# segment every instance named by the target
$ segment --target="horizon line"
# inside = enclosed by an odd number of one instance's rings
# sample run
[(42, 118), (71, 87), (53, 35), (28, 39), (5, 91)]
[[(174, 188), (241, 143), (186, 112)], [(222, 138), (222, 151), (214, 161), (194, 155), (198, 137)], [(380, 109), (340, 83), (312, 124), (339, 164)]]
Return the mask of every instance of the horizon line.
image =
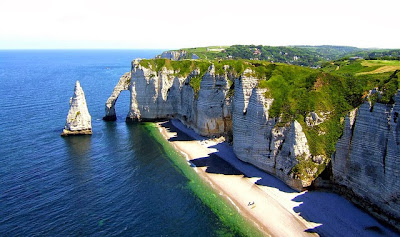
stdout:
[(392, 48), (370, 47), (363, 47), (347, 45), (322, 44), (316, 45), (309, 44), (305, 44), (293, 45), (295, 44), (287, 45), (279, 45), (279, 46), (256, 44), (234, 44), (230, 45), (212, 45), (204, 46), (188, 47), (174, 48), (176, 49), (170, 48), (150, 48), (146, 47), (142, 48), (0, 48), (0, 50), (6, 51), (7, 50), (167, 50), (167, 51), (196, 48), (218, 47), (228, 47), (236, 45), (251, 45), (258, 46), (283, 47), (300, 47), (304, 46), (313, 47), (330, 46), (339, 47), (352, 47), (360, 49), (367, 49), (390, 50), (395, 50), (400, 49), (400, 48)]
[(0, 50), (166, 50), (168, 49), (154, 48), (0, 48)]

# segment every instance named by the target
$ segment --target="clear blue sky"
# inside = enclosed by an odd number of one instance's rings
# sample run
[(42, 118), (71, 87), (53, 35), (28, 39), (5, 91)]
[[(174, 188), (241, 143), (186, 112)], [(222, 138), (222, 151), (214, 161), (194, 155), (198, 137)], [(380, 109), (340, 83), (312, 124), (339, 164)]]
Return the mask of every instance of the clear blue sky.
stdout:
[(312, 0), (257, 0), (223, 1), (213, 0), (191, 1), (171, 0), (167, 1), (147, 0), (138, 1), (130, 0), (34, 0), (0, 0), (0, 49), (29, 48), (153, 48), (171, 49), (186, 47), (217, 45), (248, 44), (279, 45), (319, 45), (323, 44), (386, 48), (400, 48), (400, 14), (400, 0), (361, 1), (357, 0), (338, 0), (334, 1)]

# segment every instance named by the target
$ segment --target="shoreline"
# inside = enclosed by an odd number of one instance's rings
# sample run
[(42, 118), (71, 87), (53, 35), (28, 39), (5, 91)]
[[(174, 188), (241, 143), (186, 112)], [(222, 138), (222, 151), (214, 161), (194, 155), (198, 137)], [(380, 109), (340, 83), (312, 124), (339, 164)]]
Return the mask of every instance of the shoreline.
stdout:
[[(397, 234), (391, 230), (383, 226), (374, 219), (356, 207), (344, 198), (332, 193), (313, 191), (297, 192), (276, 178), (236, 158), (231, 147), (221, 139), (211, 139), (200, 136), (177, 120), (172, 120), (155, 123), (163, 138), (171, 144), (175, 150), (184, 155), (188, 163), (204, 181), (208, 183), (213, 189), (229, 202), (234, 205), (240, 215), (251, 221), (264, 235), (279, 236), (316, 236), (320, 234), (329, 236), (336, 235), (358, 235)], [(229, 164), (216, 164), (222, 161)], [(249, 207), (248, 203), (255, 203)]]
[[(267, 231), (266, 226), (263, 225), (248, 212), (250, 211), (245, 210), (237, 205), (237, 204), (225, 191), (214, 179), (207, 175), (206, 171), (200, 167), (192, 166), (191, 161), (194, 160), (187, 152), (182, 149), (181, 145), (177, 145), (176, 143), (170, 143), (174, 149), (178, 151), (182, 155), (183, 155), (188, 163), (194, 170), (199, 177), (205, 182), (224, 199), (232, 205), (233, 205), (238, 213), (246, 218), (250, 218), (251, 222), (263, 235), (267, 236), (271, 236), (269, 232)], [(166, 130), (160, 127), (157, 122), (157, 126), (163, 137), (167, 141), (171, 138)]]
[[(280, 205), (273, 197), (266, 196), (261, 189), (258, 188), (256, 184), (257, 178), (246, 178), (244, 174), (228, 175), (211, 173), (207, 172), (207, 167), (201, 167), (195, 166), (194, 168), (197, 174), (213, 188), (218, 193), (235, 207), (239, 213), (249, 220), (265, 235), (278, 236), (276, 235), (297, 236), (317, 236), (316, 234), (304, 232), (306, 230), (315, 227), (297, 218)], [(165, 139), (179, 152), (184, 155), (187, 161), (192, 164), (197, 159), (201, 159), (208, 156), (214, 151), (206, 146), (212, 145), (216, 142), (209, 139), (201, 141), (197, 140), (189, 141), (168, 141), (172, 138), (180, 136), (175, 132), (169, 131), (161, 125), (169, 122), (157, 122), (157, 127)], [(254, 202), (254, 205), (248, 206), (249, 202)], [(281, 218), (277, 219), (278, 214), (281, 213)], [(179, 132), (185, 133), (178, 128)]]

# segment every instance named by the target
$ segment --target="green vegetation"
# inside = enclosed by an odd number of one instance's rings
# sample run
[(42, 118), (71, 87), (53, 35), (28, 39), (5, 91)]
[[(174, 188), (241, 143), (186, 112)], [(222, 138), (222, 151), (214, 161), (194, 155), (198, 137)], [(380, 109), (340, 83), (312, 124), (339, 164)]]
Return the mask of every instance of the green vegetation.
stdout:
[(347, 80), (352, 82), (353, 86), (350, 92), (354, 92), (355, 90), (364, 92), (376, 88), (382, 92), (381, 96), (375, 95), (370, 98), (371, 102), (389, 103), (393, 103), (393, 97), (394, 95), (400, 87), (398, 74), (400, 70), (400, 61), (390, 60), (392, 61), (384, 60), (354, 60), (342, 59), (324, 65), (322, 69), (323, 71), (342, 77), (347, 78)]
[(202, 79), (203, 78), (199, 76), (195, 76), (190, 79), (190, 85), (193, 89), (194, 90), (195, 98), (197, 98), (200, 90), (200, 84)]
[(205, 47), (189, 48), (181, 49), (183, 50), (187, 52), (188, 52), (187, 59), (190, 59), (194, 53), (196, 55), (201, 59), (208, 59), (210, 60), (223, 57), (223, 51), (230, 46), (208, 46), (210, 47)]
[(272, 46), (252, 45), (233, 45), (231, 46), (217, 46), (179, 49), (187, 52), (185, 59), (191, 59), (193, 54), (197, 55), (201, 59), (213, 60), (218, 59), (235, 59), (260, 60), (277, 63), (284, 63), (294, 65), (313, 67), (318, 67), (327, 62), (343, 58), (358, 57), (369, 59), (400, 60), (400, 50), (396, 49), (362, 49), (354, 47), (342, 46), (332, 46), (328, 45), (318, 46), (280, 46), (276, 47)]
[(235, 45), (226, 49), (227, 56), (236, 59), (255, 59), (267, 61), (271, 62), (284, 63), (295, 65), (313, 66), (317, 66), (322, 59), (318, 54), (311, 52), (306, 49), (293, 47), (277, 47), (267, 46), (257, 45), (259, 46), (251, 45)]
[[(310, 149), (312, 155), (324, 155), (328, 158), (335, 150), (335, 144), (342, 134), (344, 126), (344, 118), (350, 110), (360, 105), (368, 91), (377, 87), (381, 93), (374, 94), (369, 98), (372, 102), (393, 103), (393, 96), (400, 87), (399, 71), (397, 67), (400, 63), (396, 61), (341, 60), (326, 64), (324, 68), (318, 70), (302, 67), (277, 64), (273, 67), (265, 67), (265, 77), (259, 81), (259, 87), (270, 89), (265, 96), (275, 98), (269, 113), (274, 117), (279, 116), (281, 120), (278, 126), (285, 126), (291, 121), (296, 120), (300, 122), (306, 135)], [(309, 160), (299, 159), (299, 164), (295, 166), (293, 172), (303, 178), (307, 176), (307, 170), (317, 168), (316, 176), (325, 168), (325, 163), (319, 165)], [(306, 126), (305, 119), (313, 110), (318, 114), (323, 113), (326, 121), (316, 126)], [(379, 68), (387, 68), (388, 66), (393, 67), (390, 71), (379, 72)]]
[(196, 60), (196, 61), (192, 60), (188, 60), (174, 61), (168, 59), (164, 59), (158, 58), (160, 59), (141, 60), (140, 65), (144, 67), (153, 69), (156, 73), (160, 72), (164, 68), (174, 71), (174, 76), (181, 77), (188, 77), (190, 73), (197, 69), (200, 70), (200, 74), (190, 77), (190, 84), (194, 90), (196, 98), (200, 89), (200, 83), (202, 78), (205, 74), (212, 63), (205, 60), (203, 61)]
[[(335, 150), (335, 145), (342, 133), (344, 125), (344, 118), (350, 110), (360, 105), (369, 90), (377, 87), (381, 92), (369, 97), (372, 102), (393, 103), (393, 96), (399, 88), (399, 78), (398, 74), (400, 65), (399, 61), (371, 60), (357, 60), (343, 59), (323, 64), (322, 68), (317, 70), (305, 67), (255, 60), (189, 60), (173, 61), (166, 59), (155, 59), (151, 60), (142, 60), (140, 64), (160, 71), (163, 67), (174, 71), (175, 76), (188, 77), (190, 86), (193, 88), (196, 98), (199, 92), (201, 81), (211, 64), (215, 66), (216, 75), (227, 75), (229, 86), (228, 96), (232, 96), (234, 92), (234, 78), (238, 78), (242, 75), (255, 77), (259, 79), (258, 88), (268, 88), (265, 96), (274, 99), (269, 112), (271, 117), (279, 117), (280, 121), (276, 126), (286, 126), (295, 119), (301, 123), (309, 143), (310, 151), (313, 155), (324, 155), (328, 158)], [(305, 124), (306, 117), (310, 116), (310, 112), (315, 112), (319, 115), (323, 114), (325, 121), (319, 125), (311, 126)], [(190, 75), (195, 69), (199, 69), (199, 74)]]
[[(302, 124), (303, 130), (308, 138), (310, 150), (313, 155), (324, 155), (328, 157), (335, 149), (336, 142), (341, 135), (344, 126), (340, 122), (340, 118), (345, 116), (346, 113), (353, 108), (353, 105), (359, 105), (362, 94), (361, 90), (354, 90), (352, 81), (345, 78), (333, 75), (316, 70), (297, 66), (281, 65), (276, 65), (273, 70), (268, 80), (261, 80), (259, 85), (270, 90), (265, 95), (275, 99), (270, 110), (270, 115), (274, 117), (280, 117), (280, 123), (276, 126), (284, 126), (293, 120), (297, 120)], [(318, 126), (308, 127), (304, 121), (310, 112), (322, 113), (326, 114), (326, 121)]]
[(400, 60), (400, 49), (364, 49), (366, 50), (361, 50), (357, 52), (353, 53), (347, 56), (354, 56), (361, 57), (367, 60)]
[[(343, 59), (325, 64), (321, 71), (323, 86), (319, 89), (320, 97), (310, 99), (316, 103), (320, 103), (325, 101), (324, 105), (331, 113), (328, 120), (316, 127), (305, 129), (308, 140), (317, 140), (318, 142), (310, 142), (310, 149), (313, 154), (322, 154), (323, 150), (328, 156), (335, 148), (336, 141), (341, 135), (344, 124), (343, 123), (345, 114), (350, 110), (360, 105), (370, 89), (378, 88), (381, 93), (375, 93), (368, 98), (374, 105), (376, 102), (385, 103), (393, 103), (393, 97), (399, 88), (399, 79), (398, 75), (399, 70), (395, 70), (399, 63), (398, 61), (366, 60), (353, 60)], [(388, 66), (395, 67), (390, 70), (378, 70), (381, 68), (387, 68)], [(315, 95), (314, 90), (310, 95)], [(321, 111), (317, 107), (315, 111)], [(322, 137), (320, 133), (326, 133)]]
[[(212, 63), (215, 67), (215, 73), (218, 75), (227, 75), (229, 86), (232, 90), (227, 94), (233, 95), (233, 84), (234, 82), (229, 79), (240, 77), (246, 69), (252, 69), (252, 74), (247, 76), (252, 76), (266, 80), (269, 78), (272, 71), (276, 65), (268, 62), (245, 60), (184, 60), (176, 61), (158, 58), (159, 59), (141, 60), (139, 64), (144, 67), (153, 69), (156, 73), (160, 72), (164, 68), (174, 71), (173, 75), (180, 77), (189, 77), (190, 81), (189, 83), (194, 90), (196, 97), (200, 89), (200, 83), (202, 78), (208, 70)], [(197, 69), (201, 72), (197, 75), (189, 76), (190, 73)]]
[(320, 56), (326, 59), (327, 60), (332, 60), (345, 57), (352, 54), (363, 50), (355, 47), (343, 46), (321, 45), (323, 46), (309, 46), (305, 45), (303, 46), (293, 46), (296, 48), (304, 49), (315, 54)]
[[(299, 163), (291, 169), (294, 175), (305, 181), (314, 179), (325, 169), (331, 155), (335, 150), (335, 146), (343, 131), (345, 118), (349, 111), (359, 106), (367, 98), (373, 106), (377, 102), (387, 104), (394, 103), (393, 97), (400, 88), (400, 50), (384, 50), (362, 49), (353, 47), (331, 46), (305, 46), (279, 47), (247, 45), (235, 45), (228, 47), (209, 47), (185, 49), (187, 59), (176, 61), (164, 59), (143, 60), (139, 63), (145, 67), (150, 67), (158, 73), (163, 68), (174, 71), (174, 76), (187, 77), (197, 99), (200, 88), (201, 81), (210, 66), (214, 65), (216, 74), (226, 76), (229, 88), (227, 98), (234, 95), (234, 79), (239, 79), (243, 76), (258, 78), (258, 87), (266, 90), (265, 97), (274, 99), (269, 112), (270, 117), (280, 118), (276, 126), (289, 126), (292, 121), (296, 120), (301, 124), (307, 139), (311, 154), (315, 157), (321, 155), (327, 158), (320, 164), (305, 156), (296, 157)], [(310, 112), (314, 112), (325, 121), (317, 125), (309, 126), (305, 123), (310, 117)], [(198, 56), (200, 60), (190, 60), (193, 54)], [(208, 197), (203, 200), (207, 203), (213, 203)], [(378, 92), (370, 94), (369, 91), (376, 88)], [(197, 68), (198, 72), (192, 73)]]
[[(297, 164), (292, 168), (291, 172), (295, 175), (300, 179), (304, 181), (311, 181), (317, 177), (318, 177), (318, 175), (322, 173), (326, 166), (326, 163), (318, 164), (314, 162), (311, 158), (306, 158), (304, 154), (295, 158), (298, 160), (298, 164)], [(315, 174), (311, 177), (310, 178), (310, 174)]]
[(163, 59), (160, 58), (156, 59), (148, 59), (141, 60), (139, 64), (144, 67), (149, 68), (150, 68), (158, 73), (159, 72), (164, 68), (168, 70), (172, 70), (174, 71), (174, 75), (180, 77), (186, 77), (192, 72), (196, 69), (200, 69), (202, 75), (203, 74), (204, 75), (208, 68), (211, 64), (211, 62), (204, 60), (187, 60), (175, 61), (167, 59)]
[(393, 97), (397, 92), (397, 91), (400, 87), (400, 79), (398, 73), (399, 75), (400, 70), (396, 70), (388, 79), (381, 82), (379, 86), (379, 90), (382, 91), (382, 97), (380, 98), (380, 102), (383, 103), (390, 103), (390, 104), (394, 103)]

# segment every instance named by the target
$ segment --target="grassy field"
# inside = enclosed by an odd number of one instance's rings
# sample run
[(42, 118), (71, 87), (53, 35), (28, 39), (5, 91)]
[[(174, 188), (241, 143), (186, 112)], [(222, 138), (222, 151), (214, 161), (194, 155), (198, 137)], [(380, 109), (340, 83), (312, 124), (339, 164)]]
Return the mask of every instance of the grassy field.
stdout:
[(397, 70), (400, 70), (400, 61), (394, 60), (366, 60), (361, 62), (361, 65), (365, 67), (372, 68), (373, 68), (373, 70), (365, 72), (361, 72), (357, 73), (357, 75), (374, 74), (384, 73), (389, 72), (393, 72)]
[(207, 47), (201, 47), (191, 48), (187, 48), (181, 49), (186, 51), (190, 54), (195, 54), (201, 59), (214, 59), (218, 57), (222, 57), (225, 56), (220, 53), (225, 50), (227, 48), (229, 48), (229, 46), (211, 46)]
[(338, 60), (325, 65), (322, 70), (329, 73), (353, 80), (357, 85), (359, 87), (365, 92), (374, 88), (378, 88), (381, 92), (381, 96), (378, 98), (371, 98), (373, 103), (378, 102), (384, 103), (386, 104), (395, 102), (392, 99), (394, 95), (400, 87), (400, 83), (399, 76), (397, 75), (400, 69), (400, 61), (396, 60), (353, 60), (355, 61), (347, 60)]

